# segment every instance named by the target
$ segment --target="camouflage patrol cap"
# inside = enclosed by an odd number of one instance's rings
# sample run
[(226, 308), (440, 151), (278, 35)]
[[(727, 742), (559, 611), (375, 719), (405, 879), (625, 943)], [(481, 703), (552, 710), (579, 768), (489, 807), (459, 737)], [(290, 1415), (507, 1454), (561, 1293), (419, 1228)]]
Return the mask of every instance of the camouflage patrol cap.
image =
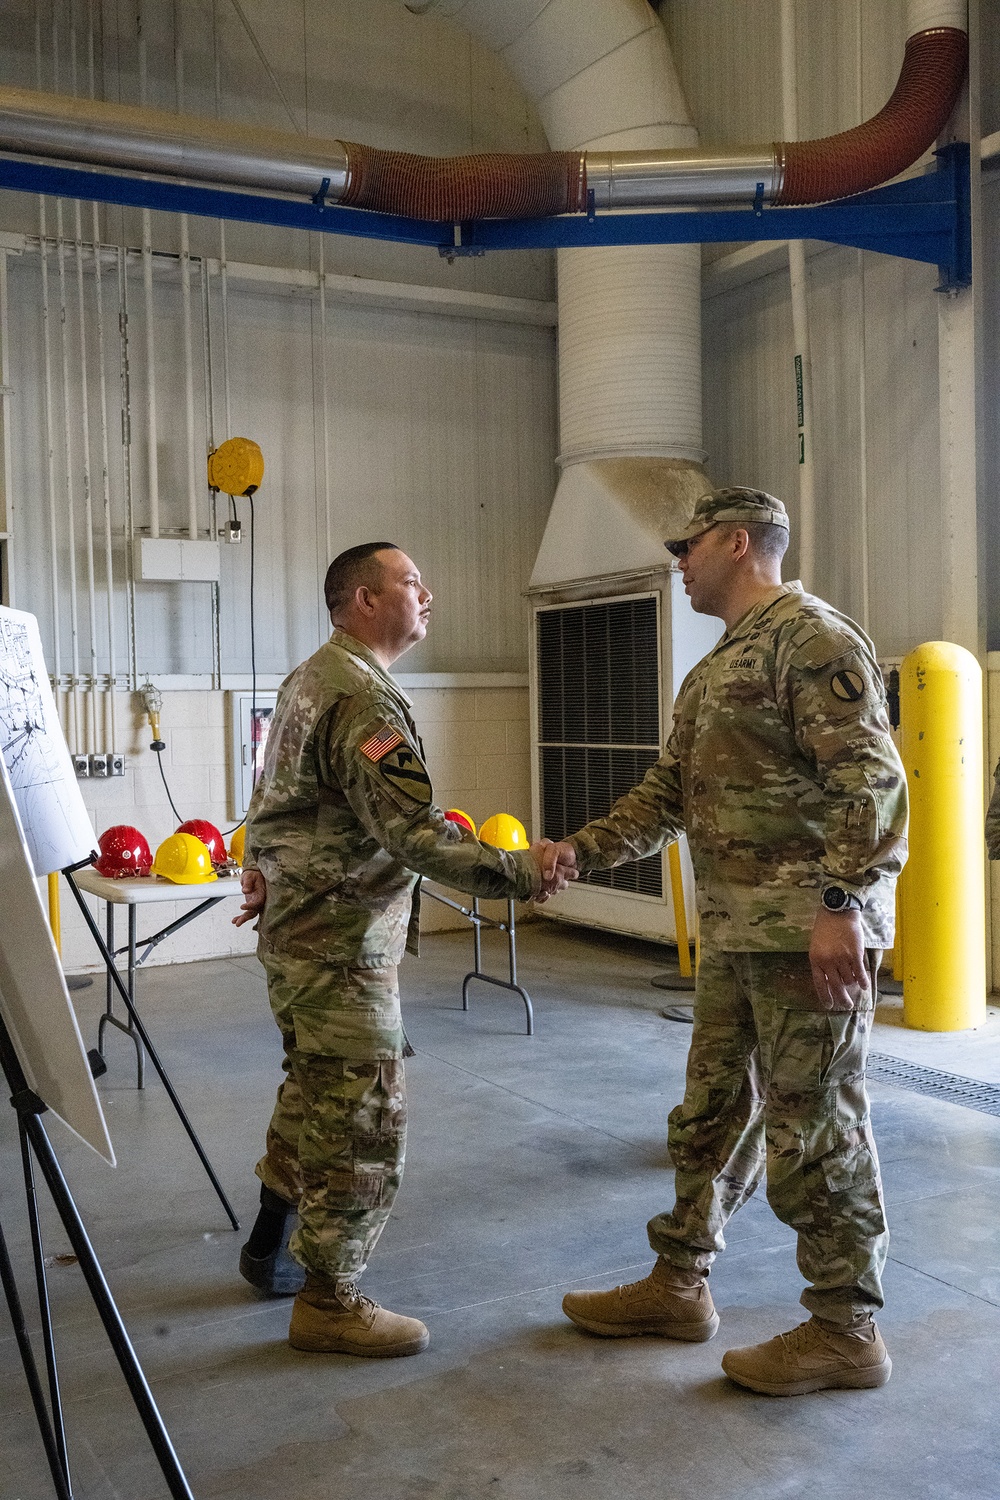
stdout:
[(685, 544), (722, 522), (773, 524), (789, 530), (787, 511), (781, 501), (764, 491), (741, 487), (728, 487), (711, 492), (701, 497), (696, 503), (692, 519), (682, 534), (665, 542), (667, 549), (678, 556)]

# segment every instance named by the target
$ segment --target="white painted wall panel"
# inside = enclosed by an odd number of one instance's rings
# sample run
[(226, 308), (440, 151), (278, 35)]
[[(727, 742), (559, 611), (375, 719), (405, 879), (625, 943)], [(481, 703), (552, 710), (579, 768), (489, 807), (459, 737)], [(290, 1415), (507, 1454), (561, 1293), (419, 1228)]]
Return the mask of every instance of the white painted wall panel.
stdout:
[[(294, 0), (276, 5), (244, 0), (242, 5), (300, 128), (310, 134), (434, 154), (489, 150), (545, 149), (544, 136), (533, 106), (520, 91), (503, 62), (453, 25), (434, 16), (414, 17), (396, 0)], [(184, 50), (185, 109), (211, 118), (217, 114), (213, 14), (217, 23), (221, 117), (292, 132), (293, 125), (232, 5), (194, 0), (159, 5), (153, 0), (99, 0), (92, 6), (42, 5), (42, 89), (73, 93), (71, 61), (75, 35), (78, 92), (86, 92), (87, 16), (96, 17), (96, 95), (133, 104), (139, 100), (137, 17), (141, 12), (147, 42), (148, 100), (152, 106), (175, 110), (174, 45), (178, 38)], [(446, 262), (432, 249), (327, 235), (327, 270), (530, 297), (553, 296), (553, 258), (547, 251)], [(225, 232), (231, 259), (316, 268), (316, 236), (263, 226), (230, 224)], [(11, 0), (3, 6), (4, 29), (0, 81), (35, 88), (35, 0)], [(102, 209), (103, 238), (137, 245), (140, 234), (138, 212)], [(4, 197), (2, 226), (35, 233), (38, 208), (31, 197), (9, 194)], [(212, 220), (191, 220), (192, 252), (218, 255), (220, 227)], [(158, 248), (177, 251), (179, 230), (175, 216), (153, 214), (153, 241)], [(53, 63), (52, 8), (57, 16), (58, 67)], [(175, 39), (174, 10), (181, 22)]]
[[(809, 257), (808, 268), (816, 430), (817, 546), (816, 590), (861, 623), (866, 612), (863, 588), (862, 464), (867, 466), (870, 628), (881, 655), (896, 656), (941, 633), (940, 540), (937, 386), (937, 311), (934, 268), (853, 251), (830, 250)], [(798, 479), (792, 334), (786, 275), (777, 273), (707, 301), (704, 324), (706, 429), (709, 470), (716, 482), (759, 485), (778, 494), (788, 505), (793, 525), (786, 577), (797, 570)], [(862, 426), (861, 363), (865, 370), (864, 421)]]

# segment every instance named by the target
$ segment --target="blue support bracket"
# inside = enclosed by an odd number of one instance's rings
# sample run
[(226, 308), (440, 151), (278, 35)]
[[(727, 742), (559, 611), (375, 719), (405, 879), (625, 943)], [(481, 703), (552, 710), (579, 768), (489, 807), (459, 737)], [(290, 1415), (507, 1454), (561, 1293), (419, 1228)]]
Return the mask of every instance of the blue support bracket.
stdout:
[(450, 258), (496, 250), (686, 243), (732, 243), (769, 240), (814, 239), (938, 265), (941, 290), (953, 292), (972, 282), (968, 145), (956, 142), (938, 152), (935, 168), (919, 176), (832, 203), (798, 208), (770, 207), (758, 198), (750, 208), (599, 213), (588, 201), (588, 213), (527, 220), (485, 220), (447, 226), (391, 214), (341, 207), (324, 201), (326, 183), (312, 202), (38, 164), (15, 158), (0, 158), (0, 189), (362, 237), (425, 245)]

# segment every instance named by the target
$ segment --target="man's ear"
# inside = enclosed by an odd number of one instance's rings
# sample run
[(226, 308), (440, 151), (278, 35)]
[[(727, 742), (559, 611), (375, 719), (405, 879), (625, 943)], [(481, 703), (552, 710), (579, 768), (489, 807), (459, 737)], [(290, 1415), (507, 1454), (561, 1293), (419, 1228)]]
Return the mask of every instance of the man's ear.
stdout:
[(741, 528), (736, 528), (733, 533), (733, 552), (734, 560), (739, 560), (746, 556), (750, 549), (750, 540), (749, 533), (745, 530)]

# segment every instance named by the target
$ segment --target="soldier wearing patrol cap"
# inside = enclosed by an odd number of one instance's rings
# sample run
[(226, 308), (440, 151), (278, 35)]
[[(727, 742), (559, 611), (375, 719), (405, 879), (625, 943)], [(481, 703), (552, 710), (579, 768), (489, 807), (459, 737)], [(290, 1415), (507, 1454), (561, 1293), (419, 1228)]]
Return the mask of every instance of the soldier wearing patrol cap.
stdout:
[(659, 1259), (647, 1278), (607, 1292), (570, 1292), (562, 1305), (584, 1330), (609, 1336), (652, 1334), (690, 1341), (709, 1339), (719, 1326), (706, 1280), (730, 1218), (766, 1176), (768, 1200), (777, 1215), (798, 1233), (798, 1265), (810, 1284), (800, 1298), (812, 1317), (790, 1333), (725, 1355), (722, 1367), (733, 1380), (761, 1393), (787, 1395), (831, 1387), (873, 1388), (888, 1380), (892, 1365), (872, 1316), (883, 1304), (881, 1278), (888, 1238), (864, 1079), (879, 952), (893, 943), (894, 883), (905, 859), (907, 806), (904, 771), (890, 737), (881, 675), (868, 637), (831, 606), (780, 578), (789, 522), (782, 502), (759, 490), (727, 487), (699, 499), (688, 529), (665, 544), (676, 555), (693, 609), (723, 618), (726, 633), (681, 685), (666, 751), (644, 779), (604, 816), (546, 851), (543, 869), (585, 872), (648, 856), (686, 831), (695, 868), (702, 941), (685, 1096), (669, 1118), (669, 1148), (676, 1171), (674, 1208), (651, 1219), (648, 1238)]
[(258, 955), (267, 973), (269, 999), (285, 1045), (285, 1073), (257, 1172), (262, 1181), (261, 1211), (239, 1261), (242, 1275), (266, 1295), (296, 1294), (288, 1340), (299, 1349), (380, 1357), (418, 1353), (429, 1341), (423, 1322), (385, 1310), (359, 1292), (356, 1283), (391, 1211), (403, 1168), (405, 1131), (404, 1055), (406, 1051), (395, 972), (405, 946), (415, 951), (418, 928), (418, 875), (429, 876), (475, 896), (541, 899), (564, 882), (561, 876), (543, 886), (537, 854), (494, 849), (451, 821), (435, 806), (409, 699), (389, 674), (390, 663), (426, 634), (432, 596), (414, 563), (392, 543), (372, 543), (343, 552), (329, 567), (324, 593), (335, 629), (331, 639), (284, 681), (279, 695), (247, 821), (241, 922), (259, 917)]

